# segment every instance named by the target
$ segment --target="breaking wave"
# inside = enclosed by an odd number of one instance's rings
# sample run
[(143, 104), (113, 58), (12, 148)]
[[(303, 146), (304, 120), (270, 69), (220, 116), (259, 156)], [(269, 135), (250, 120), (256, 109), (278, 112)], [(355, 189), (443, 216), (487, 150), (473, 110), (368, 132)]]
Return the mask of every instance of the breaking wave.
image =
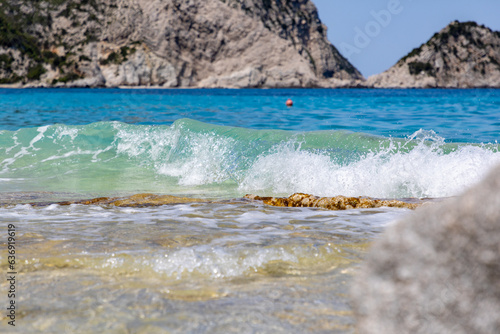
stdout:
[(408, 138), (389, 138), (345, 131), (298, 132), (275, 130), (258, 130), (212, 125), (188, 119), (181, 119), (168, 126), (131, 125), (117, 122), (102, 122), (81, 126), (55, 125), (0, 132), (0, 183), (3, 191), (30, 191), (39, 190), (104, 193), (123, 192), (133, 193), (145, 191), (176, 194), (205, 194), (209, 196), (230, 197), (253, 193), (264, 195), (288, 195), (295, 192), (304, 192), (322, 196), (344, 195), (349, 196), (396, 197), (443, 197), (456, 195), (483, 177), (491, 167), (500, 162), (499, 143), (472, 144), (468, 143), (448, 143), (432, 131), (419, 130)]

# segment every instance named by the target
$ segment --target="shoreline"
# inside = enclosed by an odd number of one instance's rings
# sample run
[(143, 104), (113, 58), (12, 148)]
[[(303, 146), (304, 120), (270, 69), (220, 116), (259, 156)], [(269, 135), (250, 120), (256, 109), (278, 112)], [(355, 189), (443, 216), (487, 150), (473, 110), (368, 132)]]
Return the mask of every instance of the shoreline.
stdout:
[(405, 91), (418, 90), (418, 91), (435, 90), (500, 90), (500, 87), (492, 86), (466, 87), (384, 87), (362, 86), (350, 86), (328, 87), (193, 87), (189, 86), (183, 87), (142, 86), (116, 86), (116, 87), (100, 86), (30, 86), (8, 85), (0, 84), (0, 89), (13, 90), (24, 90), (35, 89), (37, 90), (52, 89), (56, 90), (61, 89), (76, 90), (80, 89), (85, 90), (111, 90), (115, 89), (124, 90), (169, 90), (173, 91), (180, 90), (232, 90), (236, 91), (247, 90), (395, 90)]

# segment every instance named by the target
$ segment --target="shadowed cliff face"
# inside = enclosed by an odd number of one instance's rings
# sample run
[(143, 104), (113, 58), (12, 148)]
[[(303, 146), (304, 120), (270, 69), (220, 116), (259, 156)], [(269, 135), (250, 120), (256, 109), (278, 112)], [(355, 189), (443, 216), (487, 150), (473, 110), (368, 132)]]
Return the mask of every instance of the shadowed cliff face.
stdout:
[(246, 1), (242, 0), (219, 0), (231, 6), (238, 8), (244, 11), (246, 15), (261, 20), (266, 28), (283, 39), (291, 41), (294, 47), (306, 60), (310, 61), (316, 75), (320, 78), (328, 79), (333, 77), (341, 79), (364, 79), (354, 66), (347, 61), (327, 39), (327, 27), (320, 21), (316, 7), (310, 0), (279, 0), (275, 1), (267, 0)]
[(314, 4), (308, 0), (279, 1), (257, 0), (107, 0), (44, 0), (35, 2), (24, 0), (12, 1), (0, 0), (0, 83), (41, 86), (109, 86), (220, 87), (332, 87), (352, 84), (354, 79), (363, 79), (361, 75), (326, 39), (326, 28), (320, 21)]
[(456, 88), (489, 87), (500, 87), (500, 32), (495, 32), (483, 26), (479, 26), (474, 22), (468, 22), (462, 23), (455, 21), (435, 35), (426, 43), (415, 49), (402, 59), (395, 65), (385, 72), (371, 77), (367, 81), (367, 85), (384, 88), (391, 87), (409, 87), (424, 88), (433, 87)]

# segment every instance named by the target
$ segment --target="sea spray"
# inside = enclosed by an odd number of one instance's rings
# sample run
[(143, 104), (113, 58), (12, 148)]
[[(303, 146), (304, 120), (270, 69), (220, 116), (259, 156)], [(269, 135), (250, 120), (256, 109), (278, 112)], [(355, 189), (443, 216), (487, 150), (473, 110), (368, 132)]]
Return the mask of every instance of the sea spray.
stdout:
[(494, 165), (500, 162), (498, 144), (482, 144), (448, 143), (432, 131), (421, 130), (404, 139), (369, 135), (344, 131), (324, 131), (302, 132), (274, 130), (255, 130), (233, 127), (212, 125), (183, 118), (168, 126), (133, 125), (116, 122), (102, 122), (79, 126), (55, 125), (0, 132), (0, 177), (3, 191), (31, 191), (42, 190), (102, 194), (149, 192), (189, 195), (209, 194), (214, 197), (240, 197), (248, 193), (269, 196), (287, 196), (293, 193), (302, 192), (322, 196), (368, 196), (382, 198), (425, 197), (443, 197), (455, 195), (477, 181)]
[(500, 161), (500, 155), (497, 145), (471, 145), (445, 144), (444, 139), (437, 136), (432, 132), (419, 131), (405, 140), (385, 139), (380, 141), (380, 147), (361, 154), (354, 154), (345, 163), (336, 163), (334, 158), (323, 152), (311, 152), (289, 144), (281, 145), (271, 152), (258, 157), (241, 183), (239, 188), (247, 192), (288, 194), (302, 192), (323, 196), (345, 195), (350, 196), (368, 196), (386, 198), (419, 197), (443, 197), (455, 195), (470, 185), (476, 182), (493, 166)]

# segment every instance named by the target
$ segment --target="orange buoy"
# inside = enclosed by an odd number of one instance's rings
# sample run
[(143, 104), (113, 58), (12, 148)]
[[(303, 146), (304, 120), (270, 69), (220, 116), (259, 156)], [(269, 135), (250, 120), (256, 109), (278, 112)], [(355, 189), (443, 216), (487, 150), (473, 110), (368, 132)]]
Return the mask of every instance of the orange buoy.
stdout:
[(289, 98), (286, 102), (286, 106), (290, 107), (293, 106), (293, 101), (290, 99)]

